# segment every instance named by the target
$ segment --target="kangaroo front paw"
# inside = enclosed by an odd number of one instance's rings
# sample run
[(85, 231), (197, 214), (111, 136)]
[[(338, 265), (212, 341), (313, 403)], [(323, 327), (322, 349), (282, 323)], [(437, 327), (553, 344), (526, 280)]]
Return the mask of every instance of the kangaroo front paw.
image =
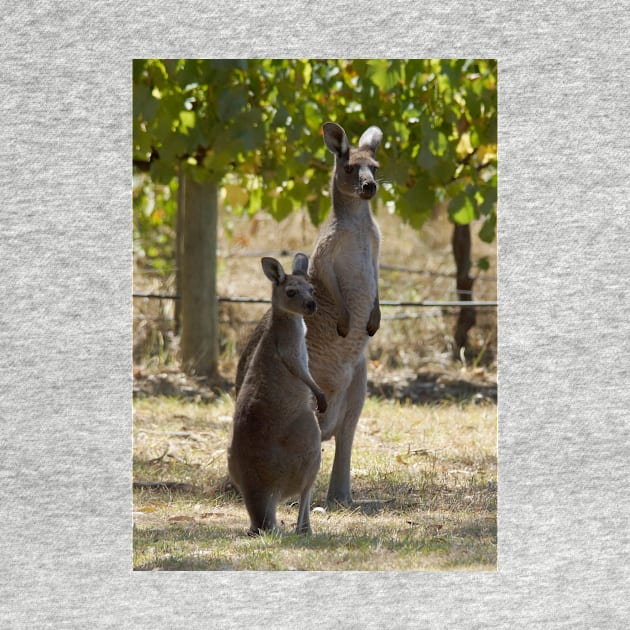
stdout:
[(369, 336), (373, 336), (376, 333), (380, 326), (381, 316), (380, 308), (376, 307), (371, 312), (367, 325), (367, 332)]
[(349, 315), (346, 311), (338, 319), (336, 328), (339, 336), (344, 337), (348, 336), (350, 325), (350, 319)]
[(319, 392), (315, 394), (317, 405), (317, 409), (320, 413), (324, 413), (326, 411), (327, 407), (327, 403), (326, 398), (323, 392)]
[(373, 336), (378, 330), (380, 327), (380, 314), (379, 312), (379, 317), (374, 322), (372, 318), (369, 319), (367, 326), (367, 332), (369, 336)]

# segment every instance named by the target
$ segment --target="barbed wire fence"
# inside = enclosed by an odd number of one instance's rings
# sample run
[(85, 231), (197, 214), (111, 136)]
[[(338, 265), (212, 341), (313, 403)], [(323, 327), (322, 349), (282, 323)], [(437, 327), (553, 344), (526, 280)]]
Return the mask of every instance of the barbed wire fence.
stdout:
[[(433, 308), (437, 309), (478, 308), (482, 309), (498, 307), (498, 300), (422, 300), (416, 301), (380, 300), (381, 307)], [(381, 271), (392, 271), (429, 276), (430, 277), (455, 278), (455, 274), (418, 269), (395, 265), (381, 264), (379, 267)], [(247, 304), (271, 304), (271, 298), (259, 298), (232, 296), (218, 296), (216, 300), (220, 303)], [(177, 300), (181, 299), (180, 295), (159, 293), (134, 292), (131, 297), (141, 299), (170, 300)], [(401, 313), (383, 317), (394, 319), (416, 318), (418, 314)], [(483, 281), (496, 281), (496, 276), (484, 275), (476, 278), (474, 282)], [(252, 252), (240, 256), (257, 257), (268, 253)], [(290, 255), (285, 250), (277, 255)], [(460, 294), (473, 293), (470, 291), (459, 291)]]
[[(460, 299), (381, 300), (379, 305), (383, 308), (382, 321), (395, 323), (407, 320), (426, 321), (457, 318), (463, 309), (473, 309), (480, 313), (487, 313), (483, 317), (483, 328), (492, 331), (483, 344), (485, 349), (491, 337), (496, 341), (496, 314), (499, 304), (497, 299), (472, 299), (472, 291), (458, 291), (454, 288), (445, 292), (455, 294)], [(141, 307), (140, 303), (161, 302), (176, 303), (182, 298), (174, 292), (156, 290), (158, 291), (132, 292), (133, 301), (134, 339), (136, 323), (141, 326), (155, 326), (172, 340), (172, 335), (176, 335), (177, 323), (174, 309), (159, 307), (160, 314), (155, 316), (146, 312), (152, 308)], [(242, 306), (247, 314), (249, 306), (270, 306), (271, 300), (267, 297), (231, 296), (221, 295), (217, 297), (218, 303), (226, 308)], [(380, 264), (380, 271), (423, 276), (435, 279), (455, 279), (455, 273), (412, 268), (396, 265)], [(227, 310), (221, 324), (230, 326), (239, 337), (242, 325), (248, 327), (257, 323), (261, 314), (260, 308), (251, 310), (251, 317), (235, 316), (235, 311)], [(483, 273), (475, 277), (476, 294), (489, 294), (480, 287), (478, 283), (496, 282), (496, 276)], [(238, 256), (254, 257), (264, 255), (289, 256), (291, 252), (281, 251), (271, 253), (243, 253)], [(429, 330), (445, 330), (443, 324), (436, 327)], [(142, 271), (143, 276), (151, 276), (151, 272)], [(170, 346), (172, 342), (164, 339), (164, 343)], [(495, 291), (489, 291), (491, 297)]]

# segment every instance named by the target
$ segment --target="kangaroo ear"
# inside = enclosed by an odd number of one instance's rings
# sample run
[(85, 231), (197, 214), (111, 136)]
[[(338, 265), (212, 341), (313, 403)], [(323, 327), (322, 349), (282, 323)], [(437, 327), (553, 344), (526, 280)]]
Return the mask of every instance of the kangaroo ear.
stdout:
[(308, 258), (305, 254), (301, 253), (297, 253), (294, 258), (292, 266), (292, 273), (295, 275), (301, 275), (306, 276), (308, 269)]
[(261, 260), (262, 267), (265, 274), (270, 281), (276, 285), (279, 285), (283, 283), (286, 277), (285, 273), (281, 264), (276, 259), (269, 257), (263, 257)]
[(346, 134), (343, 128), (338, 124), (331, 122), (326, 122), (323, 126), (324, 141), (328, 149), (339, 158), (347, 158), (349, 154), (350, 145)]
[(382, 141), (383, 133), (379, 127), (375, 126), (371, 126), (363, 133), (359, 141), (358, 148), (369, 148), (374, 154)]

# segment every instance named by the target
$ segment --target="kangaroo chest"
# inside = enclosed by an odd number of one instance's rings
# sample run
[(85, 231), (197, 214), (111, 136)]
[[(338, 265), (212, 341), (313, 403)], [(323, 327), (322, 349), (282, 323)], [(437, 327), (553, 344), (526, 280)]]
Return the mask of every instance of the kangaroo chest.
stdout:
[(353, 226), (349, 229), (338, 229), (338, 242), (335, 248), (334, 262), (335, 272), (342, 288), (353, 293), (356, 291), (364, 293), (369, 300), (373, 300), (375, 294), (377, 281), (375, 273), (375, 268), (378, 258), (378, 234), (373, 223)]

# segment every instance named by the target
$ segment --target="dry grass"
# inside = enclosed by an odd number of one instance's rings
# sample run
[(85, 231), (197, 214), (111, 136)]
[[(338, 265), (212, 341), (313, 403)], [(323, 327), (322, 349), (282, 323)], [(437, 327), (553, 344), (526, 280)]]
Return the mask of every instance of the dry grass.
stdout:
[(323, 464), (314, 489), (311, 537), (292, 534), (297, 518), (297, 503), (281, 504), (278, 515), (284, 531), (252, 539), (245, 534), (249, 521), (240, 497), (226, 483), (226, 455), (233, 403), (226, 395), (209, 405), (164, 398), (137, 399), (134, 404), (134, 480), (179, 482), (192, 485), (183, 492), (142, 488), (134, 490), (134, 567), (139, 570), (213, 570), (240, 569), (355, 570), (494, 569), (496, 564), (496, 409), (495, 405), (447, 404), (436, 406), (402, 405), (396, 402), (368, 399), (356, 434), (352, 473), (356, 508), (329, 510), (324, 507), (334, 445), (330, 441), (323, 445)]

